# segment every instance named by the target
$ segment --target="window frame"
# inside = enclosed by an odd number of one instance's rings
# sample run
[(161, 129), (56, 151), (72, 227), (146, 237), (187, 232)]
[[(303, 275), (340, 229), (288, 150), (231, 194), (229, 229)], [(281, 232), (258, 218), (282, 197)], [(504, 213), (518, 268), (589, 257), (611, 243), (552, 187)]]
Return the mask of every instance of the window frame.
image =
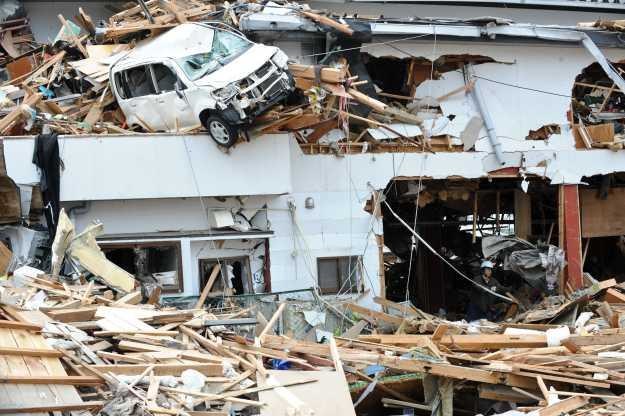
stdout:
[[(316, 258), (317, 264), (317, 284), (322, 295), (348, 295), (360, 293), (362, 292), (363, 263), (363, 257), (360, 255), (347, 255), (343, 256), (325, 256)], [(333, 288), (325, 288), (320, 285), (320, 269), (319, 271), (320, 261), (332, 260), (336, 261), (337, 281), (337, 289), (335, 292)], [(343, 285), (345, 281), (342, 278), (340, 263), (341, 259), (349, 259), (354, 262), (356, 269), (357, 267), (356, 277), (356, 281), (354, 285), (350, 285), (349, 290), (344, 290)]]
[(129, 96), (126, 100), (136, 99), (150, 96), (154, 95), (158, 95), (158, 90), (156, 84), (154, 75), (151, 67), (152, 63), (144, 63), (136, 65), (124, 69), (120, 71), (123, 75), (123, 80), (129, 91), (132, 95), (132, 90), (129, 83), (128, 78), (128, 72), (143, 66), (146, 75), (149, 79), (151, 83), (153, 91), (147, 94), (136, 96)]
[(151, 248), (158, 247), (174, 247), (176, 251), (178, 263), (177, 273), (178, 279), (178, 284), (170, 286), (162, 286), (162, 294), (178, 294), (184, 292), (184, 280), (182, 258), (182, 249), (180, 241), (157, 241), (130, 242), (124, 243), (119, 242), (113, 243), (108, 243), (105, 241), (98, 241), (98, 244), (105, 256), (108, 250), (109, 251), (120, 249)]
[[(244, 270), (248, 273), (246, 277), (245, 275), (243, 284), (245, 289), (247, 290), (244, 294), (254, 293), (253, 278), (253, 273), (251, 267), (250, 256), (241, 255), (243, 256), (219, 257), (198, 258), (198, 267), (199, 275), (198, 273), (199, 287), (200, 291), (202, 291), (206, 283), (204, 276), (205, 270), (203, 270), (203, 265), (207, 263), (215, 263), (213, 264), (221, 263), (223, 267), (224, 265), (231, 264), (236, 261), (242, 261)], [(225, 267), (220, 268), (221, 279), (217, 279), (213, 286), (217, 285), (217, 281), (222, 282), (222, 279), (225, 279), (224, 273)], [(222, 288), (222, 292), (225, 292), (226, 288)], [(235, 295), (241, 295), (240, 293)]]
[(154, 68), (155, 65), (161, 65), (165, 67), (173, 73), (176, 78), (174, 85), (174, 87), (177, 82), (181, 90), (185, 90), (187, 85), (182, 81), (180, 76), (178, 72), (170, 65), (164, 62), (154, 62), (146, 65), (149, 66), (149, 70), (156, 93), (154, 94), (159, 95), (165, 93), (175, 92), (175, 86), (173, 90), (163, 91), (159, 87)]

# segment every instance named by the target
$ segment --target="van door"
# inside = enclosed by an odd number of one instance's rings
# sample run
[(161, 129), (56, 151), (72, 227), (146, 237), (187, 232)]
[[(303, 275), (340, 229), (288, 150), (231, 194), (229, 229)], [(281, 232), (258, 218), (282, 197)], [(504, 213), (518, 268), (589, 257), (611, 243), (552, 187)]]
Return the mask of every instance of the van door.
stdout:
[[(173, 69), (166, 65), (160, 63), (158, 64), (152, 64), (151, 68), (158, 92), (157, 100), (159, 111), (165, 123), (170, 131), (175, 131), (184, 128), (194, 127), (199, 124), (199, 120), (194, 113), (185, 94), (187, 88), (179, 78)], [(180, 90), (176, 91), (176, 83), (178, 84)]]
[(115, 80), (118, 85), (118, 94), (124, 98), (120, 103), (122, 110), (126, 116), (128, 124), (137, 124), (142, 126), (149, 131), (165, 131), (167, 127), (162, 118), (161, 114), (158, 110), (156, 89), (148, 66), (141, 65), (121, 71)]

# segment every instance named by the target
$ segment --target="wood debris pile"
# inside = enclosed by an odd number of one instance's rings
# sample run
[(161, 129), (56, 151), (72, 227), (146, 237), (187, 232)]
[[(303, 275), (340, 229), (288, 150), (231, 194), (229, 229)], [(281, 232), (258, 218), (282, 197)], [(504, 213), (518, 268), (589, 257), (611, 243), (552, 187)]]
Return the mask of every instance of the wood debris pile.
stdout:
[(162, 305), (158, 291), (145, 292), (132, 277), (106, 267), (89, 238), (96, 234), (97, 224), (76, 235), (62, 214), (54, 243), (53, 271), (57, 269), (59, 253), (84, 272), (74, 279), (24, 266), (0, 284), (0, 414), (23, 414), (53, 411), (88, 411), (105, 415), (182, 415), (275, 414), (328, 415), (378, 414), (398, 408), (446, 415), (503, 412), (513, 407), (516, 412), (542, 415), (619, 413), (625, 409), (625, 396), (619, 395), (625, 383), (625, 290), (613, 280), (591, 283), (583, 290), (550, 299), (501, 323), (449, 322), (408, 305), (374, 297), (382, 312), (348, 302), (331, 307), (355, 323), (344, 334), (316, 342), (280, 335), (278, 323), (287, 303), (280, 303), (272, 317), (260, 320), (253, 307), (243, 309), (227, 301), (216, 308), (205, 307), (220, 267), (216, 265), (197, 302), (184, 310)]
[[(73, 19), (58, 15), (60, 30), (53, 44), (41, 46), (29, 53), (10, 57), (8, 79), (0, 88), (0, 94), (3, 98), (0, 108), (0, 135), (24, 135), (52, 131), (62, 134), (130, 134), (131, 130), (117, 104), (109, 82), (110, 65), (135, 45), (139, 40), (154, 37), (183, 22), (213, 22), (238, 27), (240, 18), (247, 13), (262, 12), (263, 5), (243, 2), (234, 4), (192, 0), (174, 2), (150, 0), (141, 5), (134, 5), (114, 15), (102, 26), (96, 26), (92, 18), (81, 8)], [(377, 88), (370, 79), (361, 79), (350, 71), (350, 65), (345, 57), (337, 54), (327, 65), (305, 65), (292, 63), (289, 68), (295, 80), (296, 89), (287, 105), (277, 105), (258, 117), (249, 129), (253, 133), (293, 132), (306, 152), (351, 152), (374, 151), (400, 147), (407, 151), (438, 150), (462, 150), (462, 142), (444, 133), (435, 133), (432, 119), (424, 120), (420, 107), (414, 105), (412, 97), (385, 93)], [(343, 20), (312, 11), (305, 5), (284, 2), (270, 7), (284, 7), (317, 25), (320, 31), (330, 31), (344, 37), (352, 36), (354, 31)], [(197, 126), (177, 128), (178, 134), (202, 130)], [(415, 76), (408, 88), (413, 92), (422, 79)], [(411, 71), (416, 73), (424, 69), (422, 62)], [(143, 132), (155, 132), (148, 126), (143, 126)]]

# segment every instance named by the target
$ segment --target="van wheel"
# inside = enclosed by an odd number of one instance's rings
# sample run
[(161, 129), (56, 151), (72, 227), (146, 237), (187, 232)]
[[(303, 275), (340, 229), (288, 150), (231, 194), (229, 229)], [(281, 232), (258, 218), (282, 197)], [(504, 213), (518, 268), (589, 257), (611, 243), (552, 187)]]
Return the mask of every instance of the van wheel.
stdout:
[(231, 124), (226, 121), (221, 117), (217, 115), (211, 115), (205, 119), (205, 127), (208, 131), (209, 134), (216, 143), (225, 147), (231, 147), (238, 140), (238, 127)]

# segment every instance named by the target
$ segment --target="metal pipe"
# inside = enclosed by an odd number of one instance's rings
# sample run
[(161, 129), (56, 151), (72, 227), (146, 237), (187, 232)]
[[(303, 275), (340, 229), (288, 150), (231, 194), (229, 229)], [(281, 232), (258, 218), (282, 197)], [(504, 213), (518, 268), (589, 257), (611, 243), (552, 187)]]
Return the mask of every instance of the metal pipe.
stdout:
[(483, 120), (490, 142), (495, 154), (496, 158), (500, 165), (505, 165), (505, 162), (501, 148), (501, 144), (496, 133), (494, 125), (480, 91), (478, 79), (475, 76), (473, 68), (471, 64), (466, 64), (465, 67), (466, 73), (470, 76), (474, 83), (472, 88), (468, 89), (469, 94), (472, 98)]

